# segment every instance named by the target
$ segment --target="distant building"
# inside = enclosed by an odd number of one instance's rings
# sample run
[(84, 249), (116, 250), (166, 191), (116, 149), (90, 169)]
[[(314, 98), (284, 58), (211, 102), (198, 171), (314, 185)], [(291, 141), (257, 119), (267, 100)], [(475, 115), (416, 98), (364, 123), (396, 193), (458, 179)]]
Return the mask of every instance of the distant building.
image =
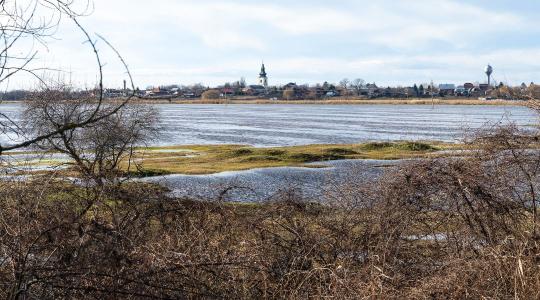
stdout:
[(229, 87), (224, 87), (226, 88), (221, 88), (220, 92), (223, 97), (232, 96), (235, 94), (235, 90), (234, 89)]
[(340, 96), (339, 92), (334, 90), (335, 91), (329, 91), (324, 95), (327, 97), (335, 97)]
[(455, 95), (460, 96), (468, 96), (470, 89), (468, 89), (464, 86), (458, 86), (455, 90)]
[(482, 91), (487, 91), (491, 89), (489, 88), (491, 88), (489, 84), (479, 84), (479, 89)]
[(463, 86), (465, 89), (470, 90), (474, 88), (476, 86), (472, 83), (465, 83)]
[(124, 97), (126, 94), (124, 90), (114, 89), (105, 89), (104, 93), (104, 97), (107, 98), (115, 98)]
[(292, 88), (293, 89), (297, 88), (297, 84), (292, 82), (290, 82), (288, 83), (282, 87), (283, 90)]
[(372, 84), (368, 83), (362, 88), (360, 94), (366, 96), (370, 97), (370, 98), (379, 96), (381, 92), (378, 86), (374, 83)]
[(440, 84), (439, 87), (439, 94), (442, 95), (453, 95), (456, 89), (456, 88), (455, 84)]
[[(298, 85), (295, 83), (291, 82), (287, 84), (280, 87), (280, 89), (283, 94), (283, 96), (289, 100), (296, 99), (315, 99), (318, 97), (324, 97), (328, 96), (327, 94), (328, 90), (326, 90), (320, 87), (315, 87), (311, 88), (307, 85)], [(285, 93), (288, 95), (285, 97)]]
[(266, 87), (262, 85), (250, 85), (243, 89), (244, 94), (254, 96), (264, 95), (266, 92)]
[(268, 88), (268, 77), (266, 72), (264, 62), (261, 67), (261, 70), (259, 76), (259, 84), (263, 86), (265, 89)]

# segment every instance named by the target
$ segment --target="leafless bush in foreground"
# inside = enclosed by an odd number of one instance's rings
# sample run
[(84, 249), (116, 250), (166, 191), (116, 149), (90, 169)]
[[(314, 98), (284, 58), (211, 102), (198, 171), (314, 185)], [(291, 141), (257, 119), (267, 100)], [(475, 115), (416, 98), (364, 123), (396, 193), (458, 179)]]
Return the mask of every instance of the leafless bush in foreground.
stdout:
[[(100, 120), (82, 127), (77, 127), (57, 133), (37, 143), (38, 149), (46, 151), (54, 151), (66, 155), (72, 160), (76, 170), (86, 179), (91, 179), (95, 184), (102, 186), (107, 183), (115, 183), (125, 174), (136, 169), (132, 158), (137, 147), (145, 146), (147, 142), (155, 139), (158, 134), (157, 123), (158, 113), (153, 107), (140, 104), (124, 104), (119, 110), (116, 103), (104, 103), (94, 117)], [(25, 122), (30, 132), (37, 136), (41, 136), (53, 131), (63, 124), (75, 124), (95, 113), (94, 106), (94, 100), (83, 98), (70, 99), (68, 94), (53, 90), (47, 90), (37, 94), (33, 100), (28, 103), (24, 116)]]

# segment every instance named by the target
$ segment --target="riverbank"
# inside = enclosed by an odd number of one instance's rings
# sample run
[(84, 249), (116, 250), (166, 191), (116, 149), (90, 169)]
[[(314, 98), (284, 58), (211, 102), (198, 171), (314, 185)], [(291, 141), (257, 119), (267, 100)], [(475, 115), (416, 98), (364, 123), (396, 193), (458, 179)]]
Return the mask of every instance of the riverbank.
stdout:
[(196, 99), (190, 100), (174, 99), (170, 100), (162, 99), (139, 99), (134, 101), (144, 103), (175, 104), (207, 104), (226, 105), (230, 104), (234, 105), (247, 104), (276, 105), (284, 104), (305, 105), (477, 105), (500, 106), (526, 106), (528, 102), (519, 100), (489, 100), (467, 99), (458, 98), (456, 99), (371, 99), (339, 99), (317, 100), (280, 100), (258, 99), (243, 100), (239, 99)]
[[(401, 99), (355, 99), (347, 98), (342, 99), (336, 98), (324, 100), (281, 100), (259, 99), (255, 98), (251, 99), (164, 99), (137, 99), (131, 100), (135, 103), (154, 104), (204, 104), (227, 105), (257, 104), (262, 105), (277, 105), (282, 104), (293, 105), (473, 105), (502, 106), (527, 106), (529, 101), (517, 100), (504, 100), (500, 99), (490, 100), (468, 99), (459, 98), (451, 99), (430, 99), (425, 98)], [(0, 104), (15, 104), (24, 102), (24, 100), (19, 101), (1, 101)], [(119, 101), (119, 99), (115, 99), (111, 101)]]

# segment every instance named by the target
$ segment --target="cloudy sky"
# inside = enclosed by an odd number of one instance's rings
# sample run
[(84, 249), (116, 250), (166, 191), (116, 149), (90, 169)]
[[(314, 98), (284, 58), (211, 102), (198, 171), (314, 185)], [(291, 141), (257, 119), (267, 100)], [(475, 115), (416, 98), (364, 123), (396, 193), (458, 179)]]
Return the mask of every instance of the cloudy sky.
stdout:
[[(343, 78), (359, 78), (385, 85), (405, 85), (432, 81), (458, 83), (484, 81), (483, 68), (489, 63), (495, 67), (494, 79), (512, 84), (531, 81), (540, 82), (540, 2), (535, 0), (508, 1), (504, 0), (338, 0), (331, 1), (313, 0), (248, 0), (153, 0), (94, 0), (93, 14), (80, 20), (90, 32), (102, 34), (120, 51), (129, 65), (138, 86), (145, 87), (150, 85), (203, 83), (209, 85), (219, 84), (245, 77), (248, 83), (255, 82), (262, 59), (266, 63), (271, 85), (291, 82), (312, 83), (326, 81), (337, 82)], [(48, 50), (40, 53), (40, 62), (71, 71), (72, 80), (80, 84), (92, 84), (96, 77), (91, 54), (82, 43), (82, 37), (69, 22), (63, 22), (57, 40), (49, 41)], [(106, 81), (109, 86), (120, 86), (124, 75), (113, 54), (100, 43), (105, 62)]]

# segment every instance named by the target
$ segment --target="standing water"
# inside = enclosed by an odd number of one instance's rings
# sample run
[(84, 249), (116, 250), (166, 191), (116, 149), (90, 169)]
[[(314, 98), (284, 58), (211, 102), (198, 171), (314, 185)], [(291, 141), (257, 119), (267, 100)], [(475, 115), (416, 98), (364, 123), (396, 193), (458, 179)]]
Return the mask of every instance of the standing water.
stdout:
[[(160, 125), (163, 133), (152, 143), (157, 146), (199, 144), (242, 144), (265, 147), (316, 144), (335, 144), (356, 143), (369, 141), (416, 140), (434, 140), (452, 142), (459, 140), (466, 130), (479, 128), (490, 125), (513, 123), (523, 127), (528, 127), (537, 123), (537, 118), (533, 112), (525, 107), (511, 106), (438, 105), (433, 107), (429, 105), (201, 105), (160, 104), (155, 105), (161, 116)], [(17, 120), (23, 108), (21, 104), (0, 104), (0, 111)], [(0, 134), (0, 143), (11, 143), (16, 137), (9, 134)]]

